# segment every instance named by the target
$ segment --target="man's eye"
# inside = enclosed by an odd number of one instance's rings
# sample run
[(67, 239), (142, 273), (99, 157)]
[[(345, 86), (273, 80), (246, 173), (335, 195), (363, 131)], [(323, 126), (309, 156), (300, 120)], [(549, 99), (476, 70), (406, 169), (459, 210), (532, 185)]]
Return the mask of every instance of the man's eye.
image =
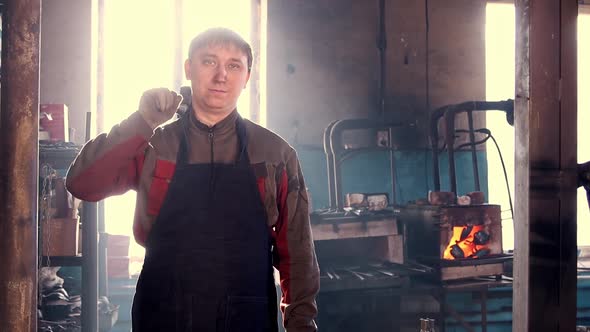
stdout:
[(205, 59), (201, 62), (205, 65), (215, 65), (215, 61), (210, 59)]
[(232, 63), (233, 64), (229, 64), (228, 67), (231, 70), (238, 70), (242, 67), (238, 64)]

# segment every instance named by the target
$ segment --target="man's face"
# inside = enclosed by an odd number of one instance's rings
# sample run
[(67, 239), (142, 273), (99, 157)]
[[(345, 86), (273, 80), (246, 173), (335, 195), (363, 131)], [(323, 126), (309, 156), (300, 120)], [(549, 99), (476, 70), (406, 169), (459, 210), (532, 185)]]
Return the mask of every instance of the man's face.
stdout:
[(232, 44), (212, 44), (194, 51), (191, 58), (186, 60), (185, 65), (185, 72), (187, 79), (191, 80), (193, 107), (198, 111), (220, 114), (228, 114), (235, 109), (239, 95), (246, 85), (250, 76), (247, 63), (247, 56), (238, 48)]

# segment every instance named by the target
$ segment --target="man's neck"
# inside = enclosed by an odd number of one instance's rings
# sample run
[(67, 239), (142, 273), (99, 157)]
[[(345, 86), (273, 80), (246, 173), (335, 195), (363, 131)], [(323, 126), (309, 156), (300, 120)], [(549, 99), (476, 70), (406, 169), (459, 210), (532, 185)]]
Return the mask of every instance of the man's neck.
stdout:
[(233, 110), (227, 111), (226, 112), (212, 113), (202, 111), (195, 108), (194, 111), (195, 116), (198, 121), (208, 126), (208, 127), (212, 127), (216, 125), (216, 124), (220, 122), (232, 113)]

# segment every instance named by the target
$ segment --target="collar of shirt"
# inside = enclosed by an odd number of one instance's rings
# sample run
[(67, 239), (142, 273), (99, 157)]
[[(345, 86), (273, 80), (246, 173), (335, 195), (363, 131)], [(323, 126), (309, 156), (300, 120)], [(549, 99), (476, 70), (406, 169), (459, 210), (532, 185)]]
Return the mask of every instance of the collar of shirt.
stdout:
[(222, 120), (216, 124), (214, 126), (210, 127), (205, 124), (201, 122), (195, 117), (194, 112), (190, 108), (190, 131), (198, 134), (207, 135), (213, 130), (216, 136), (223, 136), (230, 133), (235, 131), (235, 124), (237, 119), (239, 114), (236, 108), (228, 115)]

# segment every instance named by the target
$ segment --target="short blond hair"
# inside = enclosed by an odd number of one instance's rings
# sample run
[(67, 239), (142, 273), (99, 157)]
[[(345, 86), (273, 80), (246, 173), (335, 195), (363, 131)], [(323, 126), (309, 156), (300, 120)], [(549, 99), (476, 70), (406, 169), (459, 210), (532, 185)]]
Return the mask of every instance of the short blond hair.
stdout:
[(188, 58), (190, 59), (195, 51), (210, 45), (229, 44), (234, 45), (244, 53), (247, 57), (248, 72), (250, 72), (252, 67), (253, 57), (251, 46), (239, 34), (232, 30), (225, 28), (217, 27), (219, 28), (211, 28), (199, 34), (195, 37), (192, 40), (189, 47)]

